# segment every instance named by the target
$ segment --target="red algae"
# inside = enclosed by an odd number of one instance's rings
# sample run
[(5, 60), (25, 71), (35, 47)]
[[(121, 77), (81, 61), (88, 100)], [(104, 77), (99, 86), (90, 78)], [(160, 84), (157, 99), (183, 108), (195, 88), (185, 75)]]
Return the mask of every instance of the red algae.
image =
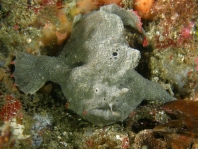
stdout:
[[(154, 40), (156, 40), (154, 44), (154, 48), (162, 49), (170, 47), (180, 47), (191, 46), (191, 41), (193, 40), (192, 35), (191, 36), (193, 30), (195, 18), (196, 15), (198, 15), (198, 7), (195, 1), (193, 0), (173, 0), (175, 1), (167, 0), (165, 1), (161, 0), (156, 1), (156, 2), (152, 8), (152, 13), (154, 17), (154, 23), (160, 22), (157, 24), (159, 34), (154, 36)], [(190, 47), (193, 48), (194, 50), (194, 47)]]
[(158, 79), (169, 84), (172, 89), (175, 93), (179, 95), (178, 98), (190, 97), (193, 99), (198, 86), (197, 81), (198, 79), (197, 66), (194, 62), (194, 60), (198, 54), (197, 47), (198, 47), (197, 38), (197, 26), (198, 6), (196, 0), (157, 0), (152, 7), (152, 11), (151, 12), (153, 16), (153, 20), (147, 24), (149, 25), (146, 31), (149, 43), (153, 50), (149, 65), (151, 69), (151, 79)]
[(20, 111), (22, 108), (21, 102), (18, 100), (9, 95), (6, 95), (4, 101), (5, 99), (5, 103), (0, 112), (0, 119), (3, 121), (8, 121), (12, 119), (12, 118), (17, 116), (17, 115)]
[(166, 139), (168, 143), (171, 148), (187, 148), (191, 146), (193, 147), (191, 148), (196, 148), (198, 145), (198, 139), (197, 141), (198, 134), (197, 130), (198, 126), (198, 122), (197, 118), (198, 114), (197, 107), (198, 109), (198, 103), (197, 101), (189, 100), (177, 100), (165, 104), (162, 108), (163, 109), (170, 115), (170, 119), (169, 122), (155, 127), (153, 131), (158, 133), (162, 135)]

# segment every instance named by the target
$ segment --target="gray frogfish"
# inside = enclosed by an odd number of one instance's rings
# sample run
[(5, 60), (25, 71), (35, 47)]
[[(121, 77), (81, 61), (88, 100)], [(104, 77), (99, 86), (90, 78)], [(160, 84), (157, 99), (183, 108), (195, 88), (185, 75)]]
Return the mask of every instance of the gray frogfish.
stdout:
[(170, 95), (158, 84), (144, 78), (133, 69), (138, 65), (140, 57), (140, 52), (136, 49), (131, 48), (125, 37), (124, 32), (125, 27), (129, 27), (138, 32), (144, 37), (144, 31), (141, 26), (141, 23), (138, 16), (133, 11), (125, 10), (114, 4), (101, 7), (99, 11), (94, 11), (89, 14), (82, 16), (81, 18), (74, 22), (72, 33), (59, 56), (55, 57), (43, 56), (35, 56), (21, 52), (17, 52), (15, 62), (15, 69), (14, 73), (16, 85), (26, 94), (33, 94), (37, 91), (48, 81), (52, 81), (59, 84), (65, 97), (68, 100), (69, 108), (79, 115), (96, 125), (101, 126), (112, 124), (126, 119), (130, 112), (131, 112), (144, 100), (158, 100), (163, 103), (173, 100), (175, 99)]

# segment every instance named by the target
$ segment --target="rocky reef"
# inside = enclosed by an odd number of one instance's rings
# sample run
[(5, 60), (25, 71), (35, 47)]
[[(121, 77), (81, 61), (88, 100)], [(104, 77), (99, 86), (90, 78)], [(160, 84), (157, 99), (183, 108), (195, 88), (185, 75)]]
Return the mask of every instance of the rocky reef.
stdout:
[[(198, 12), (197, 5), (197, 0), (146, 0), (94, 0), (27, 0), (0, 0), (0, 125), (0, 148), (4, 149), (11, 148), (17, 149), (36, 148), (116, 148), (124, 149), (131, 148), (174, 148), (197, 148), (198, 144), (197, 135), (197, 101), (198, 97), (197, 86), (198, 75), (197, 40), (198, 36), (197, 29)], [(81, 44), (80, 48), (76, 51), (69, 46), (61, 52), (66, 43), (73, 43), (71, 37), (79, 40), (79, 35), (84, 40), (84, 34), (77, 34), (77, 32), (83, 30), (81, 21), (92, 12), (99, 12), (103, 21), (110, 22), (111, 18), (116, 18), (113, 25), (109, 23), (116, 30), (106, 29), (103, 34), (110, 37), (106, 34), (112, 31), (111, 39), (107, 38), (110, 44), (115, 42), (123, 45), (117, 52), (115, 47), (109, 47), (109, 52), (104, 52), (104, 43), (100, 54), (96, 49), (89, 57), (84, 47), (88, 45)], [(18, 74), (27, 76), (16, 79), (12, 72), (17, 71), (17, 67), (32, 68), (38, 68), (37, 64), (45, 66), (47, 62), (49, 67), (58, 66), (66, 66), (67, 83), (71, 85), (71, 80), (75, 78), (76, 82), (71, 86), (67, 85), (62, 87), (61, 83), (54, 79), (42, 81), (42, 77), (35, 79), (33, 76), (40, 74), (30, 71), (26, 71), (22, 68), (18, 69)], [(92, 108), (94, 104), (101, 104), (89, 99), (83, 108), (74, 104), (81, 105), (83, 102), (71, 102), (75, 95), (79, 95), (76, 91), (88, 96), (91, 92), (96, 97), (109, 97), (102, 101), (102, 106)], [(108, 9), (101, 11), (102, 6), (112, 3), (116, 4), (130, 14), (131, 23), (128, 27), (125, 20), (120, 19), (123, 14), (114, 13), (110, 18)], [(88, 64), (92, 58), (91, 64), (100, 61), (101, 64), (99, 68), (95, 65), (89, 66), (94, 68), (92, 74), (99, 74), (92, 78), (90, 72), (82, 76), (82, 66)], [(93, 124), (95, 117), (110, 118), (115, 124), (100, 127)], [(164, 94), (168, 99), (173, 96), (179, 99), (162, 105), (163, 99), (158, 97)], [(39, 86), (32, 86), (23, 91), (32, 94), (25, 94), (18, 89), (28, 86), (28, 82), (36, 83), (41, 82)], [(125, 77), (134, 74), (136, 80), (131, 78), (126, 81), (115, 78), (123, 73)], [(50, 58), (54, 61), (41, 61), (36, 64), (27, 62), (34, 62), (38, 57)], [(114, 97), (128, 97), (121, 103), (115, 104)], [(118, 107), (130, 112), (118, 119), (120, 112)], [(112, 83), (97, 82), (95, 85), (91, 83), (105, 78)], [(48, 74), (60, 74), (64, 70), (60, 69), (56, 72), (52, 71), (44, 76), (51, 76)], [(133, 93), (129, 95), (127, 89), (136, 89), (134, 93), (140, 93), (132, 97)], [(157, 89), (149, 90), (152, 83), (148, 80), (154, 81)], [(112, 64), (106, 73), (100, 68)], [(123, 108), (124, 102), (135, 106), (128, 108)], [(83, 77), (88, 77), (90, 81), (81, 82)], [(132, 81), (134, 86), (122, 87)], [(97, 29), (103, 26), (98, 23), (93, 26)], [(158, 89), (161, 90), (154, 101), (149, 99), (154, 99)], [(41, 67), (38, 72), (46, 71), (46, 67)], [(60, 59), (64, 59), (68, 64), (60, 63)], [(137, 58), (133, 59), (132, 54), (136, 54)], [(112, 87), (116, 82), (120, 86)], [(135, 97), (141, 97), (131, 103)], [(140, 94), (142, 87), (145, 94)], [(99, 118), (96, 124), (101, 125)], [(114, 75), (108, 77), (107, 72)], [(109, 58), (106, 63), (104, 57)], [(132, 69), (126, 71), (127, 66)], [(76, 25), (79, 29), (73, 29)], [(106, 40), (101, 36), (100, 40)], [(22, 66), (19, 62), (25, 62)], [(125, 82), (121, 85), (117, 82)], [(145, 82), (138, 86), (139, 82)], [(84, 86), (90, 83), (90, 87)], [(129, 61), (122, 61), (123, 58)], [(74, 32), (78, 37), (74, 37)], [(131, 56), (129, 51), (133, 51)], [(61, 77), (56, 77), (59, 81)], [(77, 90), (72, 90), (75, 86)], [(91, 118), (91, 114), (96, 116)], [(172, 95), (170, 96), (165, 89)], [(31, 79), (23, 80), (30, 77)], [(104, 115), (108, 113), (112, 115)]]

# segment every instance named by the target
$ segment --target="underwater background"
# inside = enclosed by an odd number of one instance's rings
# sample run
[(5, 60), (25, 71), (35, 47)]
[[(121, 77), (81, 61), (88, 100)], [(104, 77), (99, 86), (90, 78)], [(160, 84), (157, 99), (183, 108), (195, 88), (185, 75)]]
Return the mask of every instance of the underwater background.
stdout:
[[(198, 148), (198, 119), (198, 43), (198, 0), (0, 0), (0, 149), (25, 149), (29, 148), (48, 149), (64, 148), (69, 149), (158, 149), (175, 149)], [(25, 52), (32, 55), (39, 56), (43, 55), (52, 56), (58, 56), (69, 39), (75, 21), (80, 14), (84, 16), (100, 9), (101, 7), (110, 4), (115, 4), (124, 9), (131, 11), (138, 16), (140, 24), (136, 24), (136, 28), (143, 28), (145, 33), (146, 39), (139, 33), (126, 27), (124, 34), (131, 48), (139, 50), (141, 55), (138, 66), (134, 69), (145, 78), (158, 83), (172, 96), (176, 98), (177, 100), (162, 104), (157, 101), (142, 101), (140, 105), (133, 110), (124, 121), (101, 127), (95, 125), (85, 119), (69, 109), (69, 103), (63, 94), (60, 85), (50, 81), (46, 82), (45, 85), (34, 94), (24, 94), (17, 85), (13, 73), (15, 70), (15, 58), (17, 52)]]

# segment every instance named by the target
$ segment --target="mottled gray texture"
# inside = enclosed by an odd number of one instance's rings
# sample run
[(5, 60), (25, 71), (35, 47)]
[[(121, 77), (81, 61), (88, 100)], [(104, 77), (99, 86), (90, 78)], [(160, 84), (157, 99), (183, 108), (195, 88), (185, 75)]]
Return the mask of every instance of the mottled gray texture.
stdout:
[(37, 56), (32, 56), (25, 53), (17, 53), (15, 63), (15, 82), (24, 93), (35, 93), (46, 81), (50, 80), (60, 84), (63, 92), (69, 103), (69, 108), (78, 114), (97, 125), (101, 126), (111, 124), (126, 119), (130, 112), (137, 107), (143, 99), (150, 100), (159, 100), (163, 103), (174, 99), (158, 84), (145, 79), (134, 70), (134, 69), (138, 64), (140, 57), (140, 53), (138, 50), (130, 48), (123, 34), (125, 25), (129, 26), (142, 33), (142, 31), (138, 17), (132, 12), (122, 9), (115, 5), (109, 5), (103, 7), (98, 11), (93, 12), (75, 23), (71, 36), (64, 48), (62, 52), (58, 57)]

